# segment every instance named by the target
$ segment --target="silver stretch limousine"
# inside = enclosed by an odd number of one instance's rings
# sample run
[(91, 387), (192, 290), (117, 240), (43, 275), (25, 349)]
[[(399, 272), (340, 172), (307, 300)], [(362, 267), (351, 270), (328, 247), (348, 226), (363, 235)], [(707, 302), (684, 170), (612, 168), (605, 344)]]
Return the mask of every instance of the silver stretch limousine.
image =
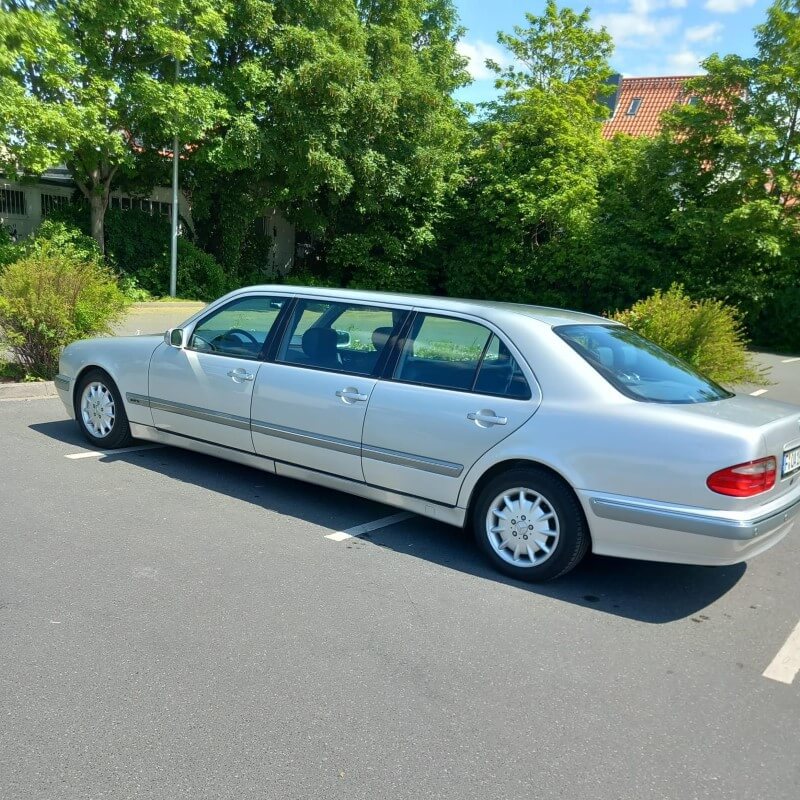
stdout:
[(789, 532), (800, 509), (800, 407), (730, 393), (622, 325), (591, 315), (541, 307), (393, 294), (280, 286), (257, 286), (229, 293), (165, 335), (95, 339), (77, 342), (64, 349), (56, 385), (66, 408), (93, 446), (121, 448), (133, 438), (177, 446), (347, 492), (473, 530), (479, 548), (499, 570), (522, 580), (550, 580), (574, 568), (589, 548), (600, 554), (679, 563), (722, 565), (743, 561), (773, 546)]

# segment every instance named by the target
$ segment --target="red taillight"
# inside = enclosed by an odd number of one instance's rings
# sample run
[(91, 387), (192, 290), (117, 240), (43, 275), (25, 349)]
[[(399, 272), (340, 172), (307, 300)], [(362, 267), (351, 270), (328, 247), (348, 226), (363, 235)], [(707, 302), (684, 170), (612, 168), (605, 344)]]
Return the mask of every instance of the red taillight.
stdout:
[(736, 465), (716, 472), (707, 478), (707, 485), (712, 491), (729, 496), (740, 497), (748, 497), (768, 491), (775, 485), (777, 468), (776, 458), (772, 456)]

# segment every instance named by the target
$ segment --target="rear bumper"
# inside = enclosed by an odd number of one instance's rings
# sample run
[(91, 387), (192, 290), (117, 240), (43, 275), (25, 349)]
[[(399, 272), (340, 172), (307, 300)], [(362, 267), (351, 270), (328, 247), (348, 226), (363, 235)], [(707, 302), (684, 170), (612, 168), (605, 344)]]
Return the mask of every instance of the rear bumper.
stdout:
[(761, 553), (781, 540), (793, 528), (800, 513), (800, 486), (795, 491), (755, 512), (725, 512), (677, 506), (634, 498), (585, 492), (580, 493), (592, 535), (594, 553), (680, 563), (719, 565), (738, 563)]

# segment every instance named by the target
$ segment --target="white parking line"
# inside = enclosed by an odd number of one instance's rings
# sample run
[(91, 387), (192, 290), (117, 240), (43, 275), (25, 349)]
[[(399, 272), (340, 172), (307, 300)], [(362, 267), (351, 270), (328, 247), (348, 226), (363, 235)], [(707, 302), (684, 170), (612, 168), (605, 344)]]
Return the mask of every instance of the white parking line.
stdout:
[(795, 357), (791, 358), (783, 359), (781, 363), (786, 363), (786, 364), (800, 361), (800, 357)]
[(791, 684), (800, 669), (800, 621), (794, 629), (771, 663), (762, 674), (764, 677), (787, 684)]
[(410, 512), (404, 512), (386, 517), (341, 531), (326, 535), (325, 538), (338, 542), (353, 538), (368, 532), (393, 525), (410, 518), (415, 515)]
[(151, 445), (144, 445), (114, 450), (109, 450), (87, 451), (71, 454), (66, 454), (64, 458), (75, 460), (96, 457), (100, 457), (108, 455), (119, 455), (131, 452), (146, 450), (157, 449), (162, 447), (162, 445), (153, 444)]
[(760, 389), (750, 393), (751, 395), (752, 396), (756, 396), (754, 397), (760, 396), (768, 392), (768, 390), (766, 389)]

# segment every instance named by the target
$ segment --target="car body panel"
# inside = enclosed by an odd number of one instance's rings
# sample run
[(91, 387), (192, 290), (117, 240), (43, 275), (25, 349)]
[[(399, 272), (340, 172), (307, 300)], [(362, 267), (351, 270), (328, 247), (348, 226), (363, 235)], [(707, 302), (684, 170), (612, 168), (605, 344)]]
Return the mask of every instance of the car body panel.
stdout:
[(69, 380), (69, 388), (59, 388), (59, 394), (70, 415), (74, 415), (73, 397), (76, 381), (84, 370), (90, 367), (100, 367), (113, 377), (120, 390), (129, 420), (152, 426), (153, 421), (149, 406), (132, 404), (126, 398), (127, 392), (148, 396), (148, 374), (150, 359), (153, 352), (163, 341), (163, 336), (157, 335), (89, 339), (72, 343), (63, 352), (60, 364), (61, 387)]
[[(119, 386), (135, 436), (225, 457), (264, 470), (339, 489), (454, 524), (463, 524), (486, 476), (504, 465), (533, 464), (553, 471), (572, 487), (586, 516), (595, 553), (685, 563), (728, 564), (754, 556), (787, 535), (800, 511), (800, 472), (778, 480), (772, 490), (746, 499), (711, 492), (705, 482), (711, 472), (800, 446), (800, 407), (745, 396), (688, 405), (638, 401), (622, 394), (553, 331), (554, 326), (573, 323), (610, 325), (608, 320), (576, 312), (509, 304), (286, 286), (262, 286), (235, 291), (197, 313), (183, 324), (185, 342), (198, 320), (233, 298), (249, 294), (341, 300), (432, 312), (483, 322), (508, 344), (533, 389), (530, 402), (397, 382), (388, 375), (359, 376), (261, 360), (247, 362), (253, 373), (252, 396), (226, 374), (230, 368), (220, 355), (192, 353), (163, 344), (163, 337), (130, 337), (82, 341), (65, 348), (56, 387), (71, 414), (76, 380), (84, 368), (97, 365), (108, 372)], [(158, 399), (232, 416), (237, 423), (215, 441), (198, 415), (177, 414), (197, 427), (177, 429), (173, 413), (150, 405)], [(481, 428), (466, 414), (483, 409), (508, 418), (508, 424)], [(353, 388), (366, 399), (347, 404), (335, 391)], [(147, 375), (154, 355), (153, 377)]]
[[(364, 480), (361, 462), (361, 438), (368, 401), (376, 382), (373, 378), (312, 369), (285, 364), (268, 363), (263, 365), (256, 380), (252, 404), (252, 436), (256, 452), (264, 456), (358, 481)], [(354, 399), (337, 395), (337, 391), (343, 394), (347, 391)]]
[[(149, 371), (149, 399), (154, 425), (164, 431), (207, 441), (244, 451), (253, 451), (253, 445), (250, 430), (250, 409), (255, 377), (263, 364), (259, 361), (237, 358), (173, 347), (162, 343), (153, 351)], [(238, 376), (253, 376), (247, 380)]]
[[(366, 480), (372, 484), (390, 488), (402, 485), (404, 491), (420, 497), (456, 506), (464, 476), (478, 459), (516, 431), (537, 410), (538, 394), (528, 401), (458, 392), (445, 389), (386, 381), (380, 381), (372, 394), (363, 433), (363, 463)], [(481, 411), (505, 420), (505, 424), (483, 424), (468, 417)]]

